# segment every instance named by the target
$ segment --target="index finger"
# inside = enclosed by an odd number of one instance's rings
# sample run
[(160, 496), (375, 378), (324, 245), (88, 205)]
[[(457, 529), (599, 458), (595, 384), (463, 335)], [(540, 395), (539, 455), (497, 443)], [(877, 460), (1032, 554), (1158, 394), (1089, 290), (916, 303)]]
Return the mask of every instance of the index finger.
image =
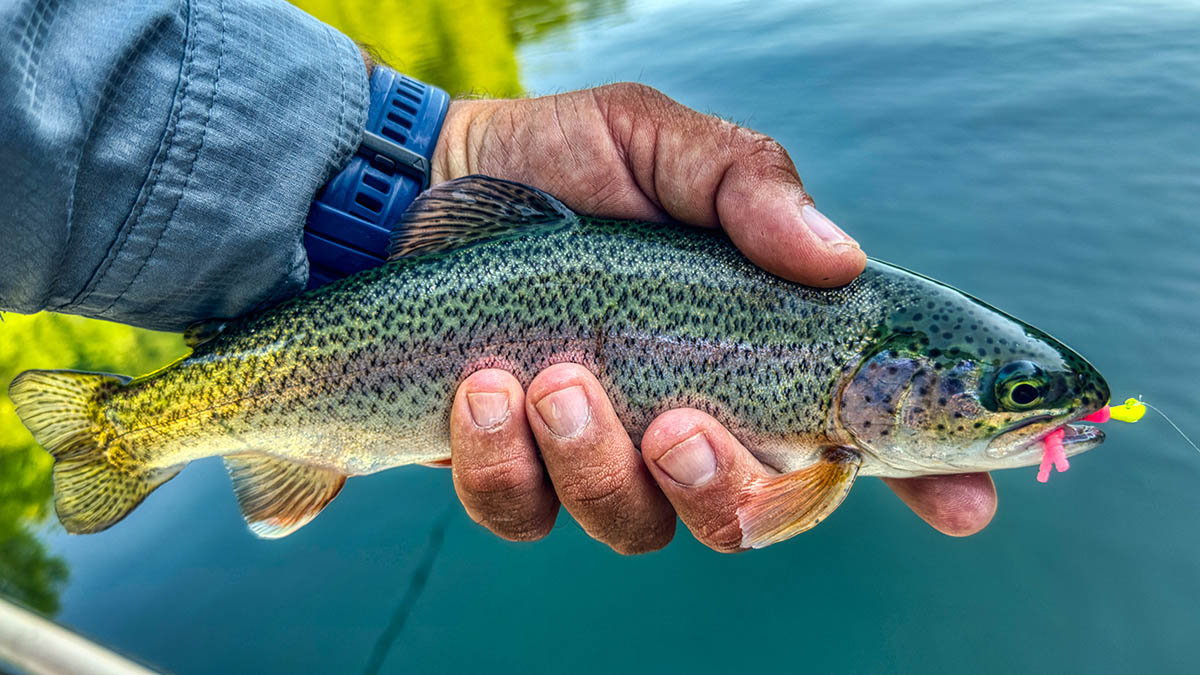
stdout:
[(887, 478), (882, 479), (914, 512), (936, 530), (950, 536), (962, 537), (974, 534), (985, 528), (996, 512), (997, 498), (994, 484), (988, 472), (963, 474), (928, 476), (901, 479)]

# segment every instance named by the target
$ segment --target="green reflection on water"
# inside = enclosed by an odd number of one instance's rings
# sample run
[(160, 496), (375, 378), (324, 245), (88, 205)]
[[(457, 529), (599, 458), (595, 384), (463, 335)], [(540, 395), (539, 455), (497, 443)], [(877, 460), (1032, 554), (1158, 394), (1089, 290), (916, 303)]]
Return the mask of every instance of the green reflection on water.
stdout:
[(582, 3), (565, 0), (404, 0), (383, 0), (379, 2), (328, 0), (294, 0), (294, 4), (342, 31), (357, 41), (371, 46), (388, 63), (406, 73), (442, 87), (453, 95), (482, 94), (493, 96), (512, 96), (521, 94), (515, 51), (521, 43), (543, 37), (568, 25), (577, 18), (586, 18), (620, 3), (609, 0)]
[(68, 368), (129, 373), (147, 372), (185, 351), (178, 335), (145, 331), (122, 325), (62, 315), (44, 313), (33, 316), (6, 314), (0, 328), (0, 382), (4, 383), (0, 397), (0, 593), (49, 615), (58, 610), (58, 595), (69, 577), (66, 563), (49, 553), (36, 536), (40, 528), (46, 527), (51, 511), (50, 456), (38, 447), (15, 414), (7, 394), (7, 385), (17, 373), (30, 368)]

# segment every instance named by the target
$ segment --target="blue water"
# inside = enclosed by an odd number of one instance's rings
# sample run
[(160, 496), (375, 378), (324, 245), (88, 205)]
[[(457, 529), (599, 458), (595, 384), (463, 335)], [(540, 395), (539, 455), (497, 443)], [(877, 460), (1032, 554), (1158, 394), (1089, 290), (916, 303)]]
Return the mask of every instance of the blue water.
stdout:
[[(749, 124), (784, 142), (820, 206), (872, 253), (966, 289), (1053, 333), (1094, 361), (1119, 397), (1141, 393), (1199, 434), (1200, 314), (1200, 6), (1182, 3), (894, 2), (731, 3), (689, 1), (608, 6), (521, 51), (523, 82), (540, 94), (631, 78), (654, 85), (689, 105)], [(1200, 660), (1196, 618), (1200, 587), (1200, 457), (1156, 418), (1135, 427), (1108, 426), (1110, 441), (1041, 486), (1030, 469), (997, 473), (1001, 509), (987, 531), (966, 540), (949, 539), (927, 528), (877, 481), (864, 479), (833, 518), (808, 534), (768, 550), (735, 556), (713, 554), (682, 533), (664, 552), (626, 559), (589, 540), (564, 514), (547, 540), (523, 546), (497, 540), (453, 509), (426, 586), (382, 660), (384, 673), (832, 672), (1191, 672)], [(245, 532), (219, 461), (191, 466), (118, 527), (98, 536), (45, 535), (50, 549), (68, 560), (73, 578), (62, 596), (61, 621), (141, 659), (174, 672), (354, 672), (363, 670), (402, 602), (434, 527), (453, 500), (448, 472), (409, 468), (353, 480), (323, 516), (289, 539), (264, 543)]]

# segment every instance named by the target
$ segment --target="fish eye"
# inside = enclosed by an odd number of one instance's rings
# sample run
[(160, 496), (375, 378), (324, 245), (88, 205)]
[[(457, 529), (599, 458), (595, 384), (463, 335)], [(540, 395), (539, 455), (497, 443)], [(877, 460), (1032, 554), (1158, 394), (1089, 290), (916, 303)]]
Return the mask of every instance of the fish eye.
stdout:
[(1036, 384), (1028, 382), (1022, 382), (1011, 388), (1010, 397), (1014, 403), (1024, 406), (1034, 404), (1040, 397), (1040, 391)]
[(1030, 361), (1016, 361), (1006, 365), (997, 373), (995, 384), (995, 399), (1003, 408), (1011, 410), (1024, 410), (1034, 407), (1043, 401), (1047, 383), (1046, 376), (1040, 367)]

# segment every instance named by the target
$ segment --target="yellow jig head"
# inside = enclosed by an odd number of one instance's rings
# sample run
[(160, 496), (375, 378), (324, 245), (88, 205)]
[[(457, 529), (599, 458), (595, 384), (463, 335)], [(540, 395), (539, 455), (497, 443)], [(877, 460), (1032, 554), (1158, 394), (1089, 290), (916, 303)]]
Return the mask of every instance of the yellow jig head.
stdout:
[[(1065, 430), (1059, 429), (1046, 436), (1043, 440), (1043, 457), (1037, 476), (1038, 481), (1044, 483), (1048, 481), (1051, 467), (1060, 472), (1066, 471), (1070, 465), (1062, 444)], [(1081, 419), (1080, 421), (1096, 423), (1103, 423), (1114, 420), (1130, 423), (1138, 422), (1145, 414), (1148, 406), (1137, 398), (1129, 398), (1122, 405), (1116, 406), (1109, 405)], [(1174, 426), (1175, 424), (1168, 419), (1166, 420)], [(1182, 430), (1176, 429), (1183, 436)], [(1185, 440), (1191, 441), (1184, 435)]]
[(1131, 423), (1137, 422), (1145, 415), (1147, 408), (1143, 402), (1134, 398), (1129, 398), (1121, 405), (1109, 407), (1109, 412), (1112, 419), (1124, 422)]

